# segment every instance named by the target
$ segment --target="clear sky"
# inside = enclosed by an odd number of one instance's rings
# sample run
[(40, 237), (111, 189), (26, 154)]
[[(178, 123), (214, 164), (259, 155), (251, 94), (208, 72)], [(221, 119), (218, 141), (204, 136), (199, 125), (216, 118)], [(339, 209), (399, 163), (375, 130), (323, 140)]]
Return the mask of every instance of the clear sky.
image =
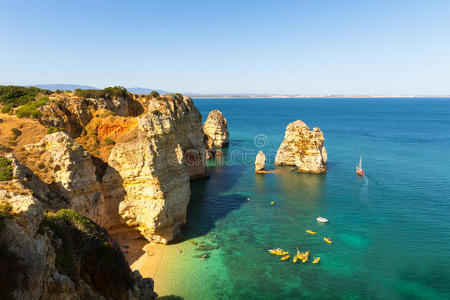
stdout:
[(155, 1), (40, 1), (0, 0), (0, 84), (70, 83), (102, 87), (112, 85), (155, 88), (183, 92), (212, 93), (249, 93), (416, 94), (450, 94), (450, 0), (397, 0), (383, 1), (346, 0), (268, 1), (261, 0)]

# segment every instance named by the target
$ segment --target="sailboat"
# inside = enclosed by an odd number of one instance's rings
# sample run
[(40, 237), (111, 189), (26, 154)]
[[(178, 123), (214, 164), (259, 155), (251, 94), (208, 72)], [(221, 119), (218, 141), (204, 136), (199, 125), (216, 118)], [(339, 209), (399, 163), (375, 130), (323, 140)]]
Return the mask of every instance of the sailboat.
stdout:
[(356, 168), (356, 173), (361, 176), (364, 176), (365, 174), (363, 169), (362, 168), (362, 156), (361, 154), (359, 164)]

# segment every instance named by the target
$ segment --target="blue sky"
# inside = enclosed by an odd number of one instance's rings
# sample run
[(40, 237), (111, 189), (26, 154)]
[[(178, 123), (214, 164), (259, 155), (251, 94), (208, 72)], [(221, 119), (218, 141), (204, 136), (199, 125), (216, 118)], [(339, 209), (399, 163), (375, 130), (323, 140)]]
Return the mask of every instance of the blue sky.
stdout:
[(348, 1), (344, 0), (272, 1), (256, 0), (240, 1), (41, 1), (0, 0), (0, 84), (69, 83), (97, 86), (121, 85), (129, 87), (145, 87), (184, 92), (213, 93), (296, 93), (369, 94), (450, 94), (450, 1), (444, 0)]

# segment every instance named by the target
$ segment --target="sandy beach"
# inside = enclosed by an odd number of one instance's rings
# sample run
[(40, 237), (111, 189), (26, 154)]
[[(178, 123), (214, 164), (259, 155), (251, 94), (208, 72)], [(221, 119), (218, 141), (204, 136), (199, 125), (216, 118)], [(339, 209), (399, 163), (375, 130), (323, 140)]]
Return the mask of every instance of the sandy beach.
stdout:
[(143, 249), (145, 253), (136, 259), (133, 258), (134, 262), (130, 264), (131, 270), (139, 270), (139, 271), (143, 277), (148, 277), (152, 278), (156, 277), (159, 270), (159, 268), (167, 253), (167, 246), (159, 244), (146, 244)]
[(125, 236), (117, 234), (114, 238), (120, 246), (121, 250), (125, 256), (126, 259), (132, 270), (138, 270), (144, 278), (147, 277), (154, 278), (158, 271), (159, 267), (167, 252), (167, 245), (157, 244), (151, 244), (143, 238)]

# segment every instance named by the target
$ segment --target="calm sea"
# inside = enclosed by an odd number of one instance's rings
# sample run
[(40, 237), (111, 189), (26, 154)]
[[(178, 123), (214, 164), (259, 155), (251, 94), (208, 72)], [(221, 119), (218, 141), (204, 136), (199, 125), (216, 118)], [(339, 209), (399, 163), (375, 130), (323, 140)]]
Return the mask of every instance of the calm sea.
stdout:
[[(450, 100), (442, 99), (193, 99), (205, 120), (210, 110), (219, 109), (227, 118), (230, 135), (230, 144), (217, 161), (210, 163), (209, 170), (210, 180), (193, 182), (184, 242), (170, 246), (155, 278), (157, 292), (166, 299), (449, 299), (450, 288)], [(277, 174), (254, 175), (254, 158), (259, 150), (266, 152), (269, 168), (273, 168), (274, 157), (288, 123), (300, 119), (311, 128), (320, 127), (324, 133), (328, 157), (328, 174), (299, 174), (286, 167)], [(274, 247), (280, 247), (294, 254), (297, 248), (310, 251), (313, 257), (321, 257), (320, 264), (283, 262), (266, 251)], [(367, 177), (361, 178), (354, 174), (361, 153)], [(323, 225), (316, 222), (316, 216), (326, 217), (330, 223)], [(306, 228), (316, 231), (318, 235), (312, 236), (305, 233)], [(332, 246), (323, 242), (323, 237), (329, 237), (333, 242)], [(209, 259), (201, 260), (202, 254), (209, 254)]]

